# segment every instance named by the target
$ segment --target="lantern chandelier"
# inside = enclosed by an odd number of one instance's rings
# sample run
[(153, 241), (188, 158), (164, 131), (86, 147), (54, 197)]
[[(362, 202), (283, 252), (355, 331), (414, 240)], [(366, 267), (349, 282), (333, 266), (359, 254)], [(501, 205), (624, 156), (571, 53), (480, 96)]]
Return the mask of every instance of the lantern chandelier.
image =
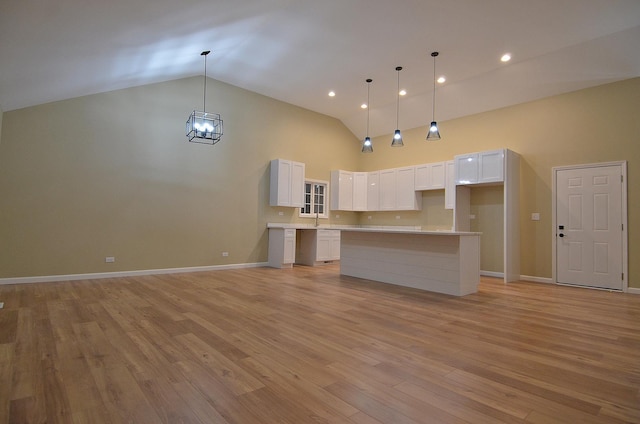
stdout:
[(186, 135), (189, 142), (204, 144), (214, 145), (219, 142), (223, 133), (223, 121), (218, 113), (210, 113), (206, 112), (206, 91), (207, 75), (206, 70), (207, 56), (211, 51), (204, 51), (200, 54), (204, 57), (204, 84), (203, 107), (202, 111), (194, 110), (189, 116), (186, 123)]

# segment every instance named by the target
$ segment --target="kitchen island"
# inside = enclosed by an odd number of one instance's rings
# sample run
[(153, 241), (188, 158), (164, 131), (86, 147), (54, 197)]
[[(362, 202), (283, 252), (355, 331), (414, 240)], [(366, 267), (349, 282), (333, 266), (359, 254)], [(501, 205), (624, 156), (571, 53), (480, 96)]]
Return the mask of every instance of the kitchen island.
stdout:
[(361, 228), (342, 228), (341, 236), (340, 272), (344, 275), (457, 296), (462, 296), (476, 292), (480, 278), (480, 233), (468, 232), (405, 230), (384, 229), (360, 227)]

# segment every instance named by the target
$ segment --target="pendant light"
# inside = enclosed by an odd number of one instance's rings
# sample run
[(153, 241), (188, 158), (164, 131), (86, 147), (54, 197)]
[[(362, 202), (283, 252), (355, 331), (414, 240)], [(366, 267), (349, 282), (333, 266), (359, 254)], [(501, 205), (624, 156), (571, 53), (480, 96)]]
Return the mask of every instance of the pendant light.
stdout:
[(399, 107), (400, 93), (399, 95), (400, 89), (400, 72), (403, 68), (399, 66), (395, 68), (397, 72), (397, 117), (396, 115), (397, 121), (396, 130), (395, 130), (391, 145), (393, 147), (403, 147), (403, 142), (401, 133), (399, 129)]
[(372, 153), (373, 151), (372, 144), (371, 140), (369, 136), (369, 129), (370, 107), (370, 84), (373, 80), (369, 78), (370, 79), (366, 79), (367, 85), (367, 121), (366, 136), (363, 141), (362, 152), (365, 153)]
[(433, 141), (440, 140), (441, 138), (437, 124), (435, 120), (435, 102), (436, 80), (436, 58), (439, 54), (437, 51), (430, 53), (433, 58), (433, 97), (432, 110), (433, 112), (432, 119), (426, 139), (428, 141)]
[(219, 113), (206, 113), (206, 93), (207, 73), (206, 74), (207, 56), (211, 51), (204, 51), (200, 54), (204, 57), (204, 83), (203, 110), (199, 111), (195, 110), (190, 114), (186, 123), (186, 135), (189, 142), (213, 145), (220, 141), (223, 131), (223, 122)]

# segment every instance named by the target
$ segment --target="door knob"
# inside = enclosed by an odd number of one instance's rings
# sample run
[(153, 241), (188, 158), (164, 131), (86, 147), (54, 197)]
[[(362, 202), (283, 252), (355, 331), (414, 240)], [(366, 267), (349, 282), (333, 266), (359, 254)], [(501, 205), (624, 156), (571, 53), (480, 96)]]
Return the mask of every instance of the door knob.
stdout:
[(564, 237), (564, 235), (565, 234), (561, 233), (560, 232), (559, 237)]

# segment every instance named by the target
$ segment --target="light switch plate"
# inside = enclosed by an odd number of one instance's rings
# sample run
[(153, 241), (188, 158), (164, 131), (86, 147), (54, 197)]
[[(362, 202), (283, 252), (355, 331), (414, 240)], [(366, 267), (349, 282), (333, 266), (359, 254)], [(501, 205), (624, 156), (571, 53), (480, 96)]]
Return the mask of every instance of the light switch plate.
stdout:
[(532, 213), (531, 216), (531, 220), (534, 221), (539, 221), (540, 219), (540, 213)]

